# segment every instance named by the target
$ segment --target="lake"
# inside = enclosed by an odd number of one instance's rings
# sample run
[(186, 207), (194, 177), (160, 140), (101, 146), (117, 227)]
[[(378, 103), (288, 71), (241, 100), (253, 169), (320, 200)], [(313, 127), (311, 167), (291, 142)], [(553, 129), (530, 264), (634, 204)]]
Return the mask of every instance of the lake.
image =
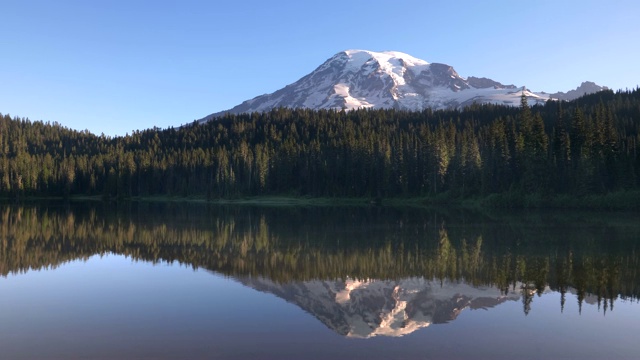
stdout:
[(463, 359), (638, 358), (640, 354), (640, 223), (638, 214), (557, 211), (476, 213), (462, 210), (373, 207), (273, 207), (187, 205), (178, 203), (108, 205), (99, 203), (0, 205), (0, 359)]

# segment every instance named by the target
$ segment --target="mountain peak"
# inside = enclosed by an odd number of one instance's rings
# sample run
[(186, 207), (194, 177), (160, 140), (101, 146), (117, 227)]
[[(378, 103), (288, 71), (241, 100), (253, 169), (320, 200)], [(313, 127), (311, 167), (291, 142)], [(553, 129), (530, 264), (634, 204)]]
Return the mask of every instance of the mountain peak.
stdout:
[[(293, 83), (273, 93), (256, 97), (228, 110), (210, 115), (200, 121), (205, 121), (227, 113), (233, 114), (268, 111), (277, 107), (320, 109), (342, 109), (349, 110), (363, 108), (373, 109), (388, 108), (417, 111), (427, 108), (439, 109), (460, 108), (476, 103), (490, 103), (519, 106), (521, 93), (520, 88), (513, 85), (505, 85), (491, 79), (476, 77), (462, 78), (451, 65), (439, 63), (431, 63), (399, 51), (386, 51), (378, 52), (367, 50), (350, 49), (338, 53), (327, 60), (312, 72)], [(551, 98), (562, 98), (573, 94), (558, 93), (558, 97), (541, 92), (526, 92), (530, 105), (541, 104)], [(581, 87), (593, 88), (586, 82)]]
[(397, 51), (385, 51), (379, 52), (364, 50), (350, 49), (341, 52), (335, 55), (338, 56), (344, 54), (356, 63), (360, 60), (366, 59), (368, 60), (373, 59), (379, 62), (387, 62), (400, 60), (409, 66), (420, 66), (429, 65), (429, 63), (421, 59), (416, 58), (408, 54)]

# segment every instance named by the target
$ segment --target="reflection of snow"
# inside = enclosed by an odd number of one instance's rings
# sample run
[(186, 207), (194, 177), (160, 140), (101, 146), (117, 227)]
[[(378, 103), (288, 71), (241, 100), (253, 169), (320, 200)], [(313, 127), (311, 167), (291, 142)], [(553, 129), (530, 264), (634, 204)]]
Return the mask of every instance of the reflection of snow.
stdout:
[(311, 281), (280, 284), (261, 278), (241, 278), (240, 281), (246, 285), (261, 291), (269, 292), (299, 306), (313, 315), (335, 331), (348, 337), (359, 338), (367, 338), (380, 335), (396, 337), (405, 335), (435, 323), (441, 323), (454, 320), (464, 308), (490, 308), (508, 300), (519, 300), (521, 295), (519, 289), (505, 294), (493, 287), (474, 287), (463, 283), (432, 281), (421, 278), (410, 278), (396, 281), (386, 280), (359, 280), (347, 278), (343, 281)]

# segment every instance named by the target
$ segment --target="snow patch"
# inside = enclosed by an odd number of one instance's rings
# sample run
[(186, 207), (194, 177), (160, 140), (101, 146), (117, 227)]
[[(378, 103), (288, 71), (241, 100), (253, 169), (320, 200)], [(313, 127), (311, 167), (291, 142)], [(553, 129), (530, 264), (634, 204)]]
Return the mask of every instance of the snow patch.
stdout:
[(365, 99), (359, 99), (352, 97), (349, 91), (349, 86), (343, 83), (334, 85), (334, 91), (336, 95), (344, 99), (345, 102), (344, 107), (349, 110), (352, 110), (360, 108), (368, 108), (373, 107), (373, 104), (368, 103)]

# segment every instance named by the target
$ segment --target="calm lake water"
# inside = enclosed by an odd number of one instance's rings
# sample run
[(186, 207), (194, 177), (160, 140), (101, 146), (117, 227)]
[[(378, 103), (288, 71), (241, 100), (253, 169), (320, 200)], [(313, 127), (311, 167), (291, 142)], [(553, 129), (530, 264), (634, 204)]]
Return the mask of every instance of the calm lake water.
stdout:
[(0, 205), (0, 359), (468, 359), (559, 359), (640, 358), (640, 218), (639, 214), (554, 212), (477, 214), (462, 211), (383, 208), (274, 208), (163, 204), (136, 204), (117, 207), (85, 203), (69, 205)]

